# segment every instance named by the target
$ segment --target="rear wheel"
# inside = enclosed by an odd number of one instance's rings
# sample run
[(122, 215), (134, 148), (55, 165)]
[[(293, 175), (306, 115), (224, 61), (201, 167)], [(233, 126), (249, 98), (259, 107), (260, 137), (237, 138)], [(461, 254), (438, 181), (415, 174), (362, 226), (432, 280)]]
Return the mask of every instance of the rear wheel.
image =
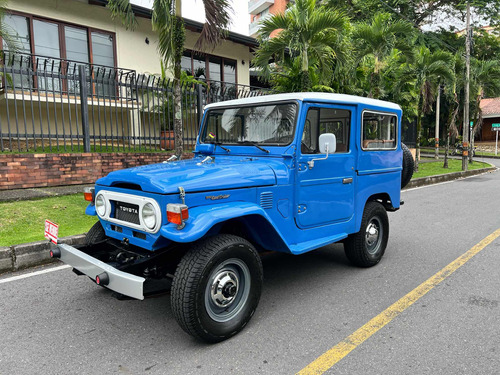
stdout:
[(387, 213), (383, 205), (377, 202), (371, 201), (366, 204), (363, 215), (359, 233), (351, 234), (344, 243), (345, 254), (351, 263), (360, 267), (370, 267), (379, 263), (384, 254), (387, 244), (389, 233), (389, 225)]
[(254, 313), (259, 301), (263, 282), (263, 272), (260, 258), (254, 247), (245, 239), (232, 235), (224, 234), (209, 238), (196, 244), (192, 248), (182, 259), (177, 268), (174, 278), (171, 295), (172, 309), (175, 317), (180, 326), (188, 333), (197, 338), (209, 342), (217, 342), (222, 341), (238, 333), (249, 321)]

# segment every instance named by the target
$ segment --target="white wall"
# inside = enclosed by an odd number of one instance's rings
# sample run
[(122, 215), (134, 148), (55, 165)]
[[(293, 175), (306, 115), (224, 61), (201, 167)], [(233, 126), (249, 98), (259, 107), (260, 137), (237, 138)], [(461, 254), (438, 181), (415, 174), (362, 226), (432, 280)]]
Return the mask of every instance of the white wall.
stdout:
[[(117, 67), (135, 70), (140, 73), (160, 73), (160, 58), (157, 52), (157, 44), (158, 38), (151, 28), (151, 20), (137, 16), (139, 24), (134, 31), (126, 29), (122, 24), (120, 19), (112, 20), (109, 10), (104, 7), (88, 4), (80, 0), (10, 0), (7, 5), (9, 9), (55, 20), (94, 28), (116, 33)], [(237, 69), (238, 83), (249, 85), (249, 63), (251, 56), (248, 47), (229, 41), (225, 41), (216, 47), (212, 54), (233, 59), (238, 61)], [(187, 30), (185, 48), (192, 49), (199, 34)], [(149, 44), (145, 43), (146, 36), (149, 40)]]

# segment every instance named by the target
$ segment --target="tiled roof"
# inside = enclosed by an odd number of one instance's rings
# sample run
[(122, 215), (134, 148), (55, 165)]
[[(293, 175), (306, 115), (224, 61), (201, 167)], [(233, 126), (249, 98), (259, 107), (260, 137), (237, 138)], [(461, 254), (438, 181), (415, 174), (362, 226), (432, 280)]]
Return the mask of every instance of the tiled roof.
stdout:
[(496, 97), (498, 98), (492, 98), (482, 99), (480, 103), (480, 106), (482, 110), (482, 115), (484, 118), (493, 117), (500, 117), (500, 97)]

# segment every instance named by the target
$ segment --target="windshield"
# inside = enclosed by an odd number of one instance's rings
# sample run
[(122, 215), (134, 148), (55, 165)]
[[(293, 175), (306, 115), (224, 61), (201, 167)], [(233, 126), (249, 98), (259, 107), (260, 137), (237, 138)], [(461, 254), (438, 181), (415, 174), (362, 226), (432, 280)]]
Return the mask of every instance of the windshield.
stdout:
[(209, 110), (201, 136), (202, 143), (220, 143), (229, 144), (252, 143), (264, 145), (271, 145), (280, 146), (290, 144), (293, 139), (295, 129), (297, 105), (293, 103), (248, 106), (239, 108), (216, 108)]

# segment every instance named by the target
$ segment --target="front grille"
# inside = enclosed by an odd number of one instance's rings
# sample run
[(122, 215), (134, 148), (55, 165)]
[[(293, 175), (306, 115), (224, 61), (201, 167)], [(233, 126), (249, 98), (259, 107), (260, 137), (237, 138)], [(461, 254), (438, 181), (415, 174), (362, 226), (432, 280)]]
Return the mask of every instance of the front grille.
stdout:
[(115, 201), (115, 218), (119, 220), (139, 225), (140, 224), (139, 215), (139, 207), (138, 205), (122, 202)]

